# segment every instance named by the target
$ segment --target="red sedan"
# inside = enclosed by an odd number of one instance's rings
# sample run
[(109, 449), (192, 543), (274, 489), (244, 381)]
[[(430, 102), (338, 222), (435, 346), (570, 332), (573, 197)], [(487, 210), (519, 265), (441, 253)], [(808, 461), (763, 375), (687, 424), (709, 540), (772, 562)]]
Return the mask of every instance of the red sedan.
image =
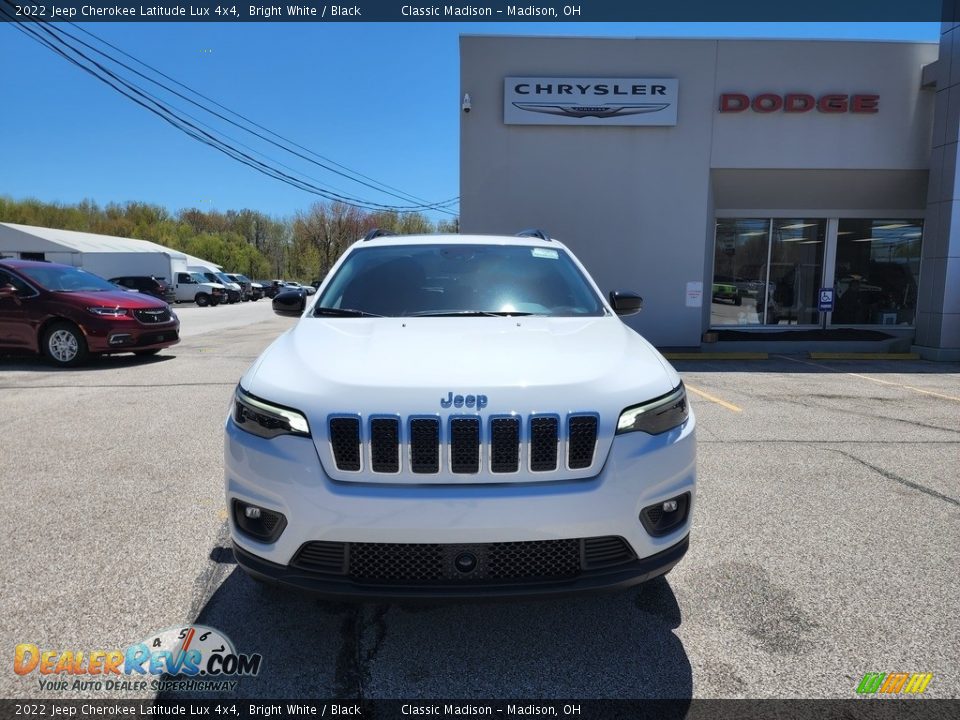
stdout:
[(81, 363), (92, 354), (133, 352), (138, 355), (150, 355), (179, 342), (179, 321), (167, 303), (148, 295), (127, 292), (97, 276), (76, 267), (44, 262), (5, 259), (0, 261), (0, 350), (14, 350), (41, 353), (56, 365), (71, 366)]

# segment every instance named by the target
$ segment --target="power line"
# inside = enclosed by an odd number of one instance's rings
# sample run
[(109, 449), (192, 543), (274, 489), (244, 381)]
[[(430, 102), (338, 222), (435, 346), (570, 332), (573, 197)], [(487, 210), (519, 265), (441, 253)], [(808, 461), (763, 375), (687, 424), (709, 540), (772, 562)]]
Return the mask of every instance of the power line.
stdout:
[[(192, 88), (128, 53), (110, 42), (94, 34), (73, 22), (68, 22), (72, 26), (103, 44), (162, 77), (235, 116), (240, 118), (251, 125), (313, 156), (383, 187), (398, 192), (407, 199), (411, 199), (427, 205), (445, 205), (454, 202), (460, 198), (455, 198), (439, 203), (430, 203), (422, 198), (405, 192), (397, 188), (376, 180), (301, 145), (261, 125), (242, 114), (227, 107), (215, 100)], [(176, 93), (152, 78), (145, 78), (172, 92)], [(83, 41), (67, 33), (61, 29), (65, 34), (86, 45)], [(136, 72), (116, 59), (110, 58), (115, 62)], [(92, 48), (106, 57), (111, 57), (96, 48)], [(248, 129), (237, 125), (246, 131), (261, 137)], [(292, 152), (286, 147), (273, 143), (285, 150)], [(225, 118), (229, 122), (233, 122)]]
[[(241, 151), (183, 118), (162, 100), (121, 77), (88, 56), (44, 25), (36, 24), (38, 28), (51, 37), (53, 41), (86, 61), (87, 65), (73, 57), (35, 30), (15, 21), (17, 29), (142, 107), (191, 137), (268, 176), (279, 180), (299, 189), (319, 195), (327, 199), (372, 211), (416, 212), (427, 209), (455, 214), (444, 208), (457, 198), (442, 203), (416, 206), (396, 206), (371, 202), (334, 192), (288, 174)], [(12, 19), (8, 11), (0, 6), (0, 12)], [(68, 36), (88, 47), (84, 41)], [(223, 136), (221, 131), (213, 131)], [(89, 66), (95, 66), (100, 72)]]

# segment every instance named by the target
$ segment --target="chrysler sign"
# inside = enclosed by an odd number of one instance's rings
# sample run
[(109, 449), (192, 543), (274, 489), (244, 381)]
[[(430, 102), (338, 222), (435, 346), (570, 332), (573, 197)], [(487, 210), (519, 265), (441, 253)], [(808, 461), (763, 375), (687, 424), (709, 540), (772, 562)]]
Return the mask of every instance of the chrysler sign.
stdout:
[(636, 126), (673, 126), (677, 124), (678, 79), (614, 78), (506, 77), (504, 81), (504, 124)]

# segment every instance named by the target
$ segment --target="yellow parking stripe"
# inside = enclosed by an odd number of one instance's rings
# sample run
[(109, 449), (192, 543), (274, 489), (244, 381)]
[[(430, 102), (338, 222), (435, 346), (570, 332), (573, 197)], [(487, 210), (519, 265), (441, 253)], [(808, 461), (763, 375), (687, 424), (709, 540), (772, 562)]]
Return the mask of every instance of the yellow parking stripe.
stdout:
[[(891, 381), (884, 380), (856, 373), (844, 372), (843, 374), (880, 384), (891, 386), (914, 391), (943, 399), (960, 402), (960, 397), (939, 393), (932, 391)], [(777, 357), (795, 362), (822, 368), (834, 372), (838, 371), (834, 368), (818, 363), (798, 359), (787, 356), (777, 356)]]
[(720, 405), (734, 412), (742, 412), (741, 408), (689, 385), (685, 383), (686, 389), (707, 400)]
[(833, 353), (829, 352), (809, 352), (810, 359), (829, 360), (919, 360), (920, 356), (916, 353), (855, 353), (851, 352), (845, 353), (837, 352)]
[(768, 353), (752, 352), (666, 352), (662, 355), (669, 360), (764, 360), (768, 359)]

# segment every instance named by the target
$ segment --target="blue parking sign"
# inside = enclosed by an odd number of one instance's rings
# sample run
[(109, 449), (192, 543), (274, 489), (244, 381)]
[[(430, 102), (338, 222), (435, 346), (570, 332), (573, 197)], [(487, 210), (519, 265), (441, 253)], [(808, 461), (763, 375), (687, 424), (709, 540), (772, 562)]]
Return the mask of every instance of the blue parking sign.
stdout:
[(821, 288), (819, 292), (819, 312), (829, 312), (834, 310), (834, 288)]

